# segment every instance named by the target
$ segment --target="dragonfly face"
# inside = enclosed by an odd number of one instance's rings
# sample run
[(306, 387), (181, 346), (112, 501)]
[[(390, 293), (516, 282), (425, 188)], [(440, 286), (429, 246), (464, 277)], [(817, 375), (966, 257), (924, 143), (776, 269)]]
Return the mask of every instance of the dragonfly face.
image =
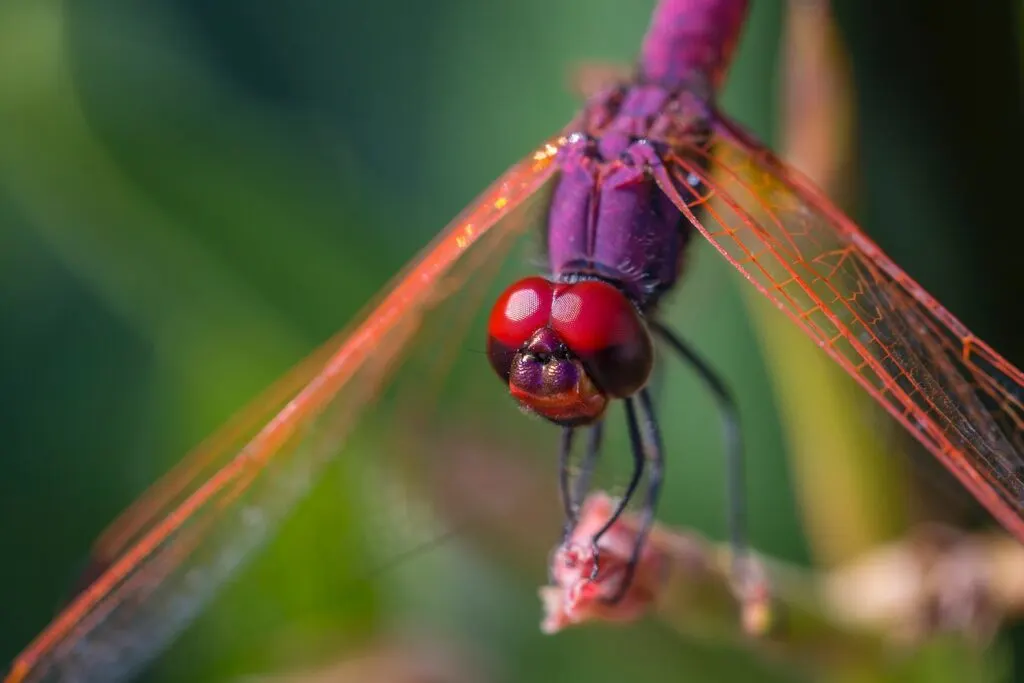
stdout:
[(488, 354), (493, 370), (508, 383), (510, 392), (523, 408), (561, 425), (572, 426), (590, 424), (601, 418), (610, 399), (630, 396), (646, 383), (653, 363), (653, 349), (649, 334), (636, 308), (619, 289), (606, 282), (594, 279), (568, 283), (552, 283), (539, 277), (523, 279), (509, 287), (496, 302), (489, 320)]

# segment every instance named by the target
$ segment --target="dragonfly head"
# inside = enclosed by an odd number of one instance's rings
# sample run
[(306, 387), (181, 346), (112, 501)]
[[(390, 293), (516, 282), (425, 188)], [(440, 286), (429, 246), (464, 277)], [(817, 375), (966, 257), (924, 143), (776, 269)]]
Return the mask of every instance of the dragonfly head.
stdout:
[(497, 300), (489, 319), (488, 355), (493, 369), (508, 385), (510, 392), (523, 408), (561, 425), (581, 425), (594, 422), (602, 416), (610, 399), (631, 396), (647, 382), (653, 362), (653, 349), (648, 331), (638, 311), (622, 292), (606, 282), (598, 280), (583, 280), (571, 283), (553, 283), (539, 277), (527, 277), (513, 284)]

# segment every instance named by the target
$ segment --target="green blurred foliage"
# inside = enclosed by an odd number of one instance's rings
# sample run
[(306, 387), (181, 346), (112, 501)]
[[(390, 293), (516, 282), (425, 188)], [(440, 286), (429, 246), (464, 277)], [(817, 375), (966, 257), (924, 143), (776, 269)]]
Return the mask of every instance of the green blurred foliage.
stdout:
[[(69, 592), (94, 536), (140, 492), (231, 413), (358, 312), (382, 285), (495, 176), (568, 120), (579, 103), (567, 87), (570, 66), (588, 60), (631, 60), (654, 4), (612, 0), (317, 3), (4, 0), (0, 4), (0, 429), (0, 545), (3, 549), (0, 659), (8, 660), (40, 629)], [(856, 216), (893, 256), (981, 335), (1018, 362), (1024, 355), (1014, 318), (1022, 294), (1017, 262), (1024, 240), (1020, 227), (1021, 84), (1010, 3), (878, 2), (836, 3), (855, 66), (861, 170)], [(146, 680), (217, 680), (286, 667), (308, 655), (341, 657), (409, 611), (429, 614), (452, 640), (486, 661), (496, 680), (623, 680), (643, 670), (642, 680), (791, 680), (786, 674), (724, 644), (688, 642), (652, 623), (624, 630), (591, 628), (549, 637), (539, 635), (535, 588), (543, 579), (543, 557), (519, 572), (455, 542), (374, 578), (361, 507), (342, 463), (285, 525), (278, 540), (148, 674)], [(759, 550), (797, 561), (807, 561), (767, 369), (731, 270), (701, 244), (668, 316), (737, 389), (748, 441), (751, 535)], [(724, 537), (724, 483), (714, 407), (687, 370), (671, 366), (665, 381), (666, 440), (672, 450), (662, 518)], [(769, 142), (774, 131), (781, 4), (767, 0), (755, 4), (722, 107)], [(481, 403), (480, 423), (505, 442), (514, 441), (522, 418), (502, 397), (482, 360), (457, 374), (491, 392)], [(373, 429), (352, 456), (375, 458)], [(624, 452), (623, 434), (612, 433), (609, 452)]]

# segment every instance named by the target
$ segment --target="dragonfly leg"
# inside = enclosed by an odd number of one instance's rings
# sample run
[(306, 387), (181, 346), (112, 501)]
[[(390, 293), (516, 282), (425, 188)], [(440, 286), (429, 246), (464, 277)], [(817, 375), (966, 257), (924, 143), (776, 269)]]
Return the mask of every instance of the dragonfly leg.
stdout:
[[(628, 486), (609, 518), (593, 536), (591, 540), (591, 549), (594, 561), (590, 579), (596, 579), (599, 569), (599, 542), (602, 536), (614, 525), (625, 509), (635, 493), (643, 474), (646, 459), (645, 455), (646, 451), (637, 418), (636, 400), (633, 396), (625, 399), (626, 414), (633, 458), (633, 471)], [(646, 390), (642, 390), (641, 394), (645, 394)]]
[(570, 537), (578, 522), (580, 507), (585, 496), (600, 452), (603, 434), (603, 422), (599, 421), (591, 427), (585, 454), (574, 482), (570, 482), (570, 457), (574, 428), (564, 426), (559, 461), (560, 480), (559, 480), (566, 520), (563, 532), (563, 543)]
[(649, 324), (652, 330), (681, 356), (700, 376), (707, 388), (715, 397), (721, 415), (726, 461), (728, 527), (733, 554), (733, 571), (738, 575), (743, 565), (742, 561), (747, 549), (746, 538), (746, 528), (743, 443), (737, 406), (726, 385), (705, 360), (701, 357), (682, 339), (660, 322), (651, 320)]
[[(604, 599), (605, 603), (613, 604), (621, 600), (631, 585), (640, 556), (654, 520), (664, 474), (664, 462), (662, 441), (649, 390), (645, 388), (639, 392), (640, 422), (643, 432), (635, 434), (635, 439), (644, 450), (645, 460), (649, 466), (647, 490), (642, 510), (641, 520), (637, 530), (630, 558), (625, 567), (624, 574), (615, 594)], [(631, 427), (631, 440), (634, 438), (633, 430), (638, 432), (635, 418)]]
[(589, 487), (590, 480), (599, 457), (603, 436), (603, 421), (599, 421), (592, 426), (590, 430), (586, 453), (582, 461), (573, 492), (574, 502), (578, 507), (582, 502)]
[(559, 479), (560, 493), (564, 509), (565, 519), (563, 534), (563, 543), (571, 531), (576, 525), (578, 517), (578, 503), (575, 499), (573, 491), (570, 485), (570, 465), (572, 445), (575, 428), (567, 425), (562, 431), (562, 437), (560, 445), (559, 462)]

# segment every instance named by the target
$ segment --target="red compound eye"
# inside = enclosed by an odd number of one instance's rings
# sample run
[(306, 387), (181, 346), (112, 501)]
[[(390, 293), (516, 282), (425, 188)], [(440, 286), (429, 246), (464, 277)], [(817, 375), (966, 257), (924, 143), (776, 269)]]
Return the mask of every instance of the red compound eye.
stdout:
[(529, 277), (512, 284), (498, 299), (489, 318), (488, 356), (492, 366), (522, 405), (559, 423), (583, 424), (600, 417), (609, 399), (630, 396), (646, 384), (653, 362), (653, 349), (646, 326), (632, 303), (615, 287), (602, 281), (589, 280), (568, 284), (553, 284), (539, 277)]
[(647, 382), (653, 362), (653, 349), (648, 331), (639, 314), (624, 294), (610, 284), (601, 281), (591, 280), (556, 287), (550, 313), (552, 327), (571, 352), (581, 360), (591, 378), (603, 391), (612, 396), (623, 397), (633, 394)]
[(507, 379), (511, 362), (516, 351), (527, 342), (537, 330), (546, 326), (550, 319), (553, 294), (553, 284), (540, 277), (529, 277), (520, 280), (505, 290), (494, 305), (488, 322), (489, 347), (488, 351), (492, 366), (499, 375)]

